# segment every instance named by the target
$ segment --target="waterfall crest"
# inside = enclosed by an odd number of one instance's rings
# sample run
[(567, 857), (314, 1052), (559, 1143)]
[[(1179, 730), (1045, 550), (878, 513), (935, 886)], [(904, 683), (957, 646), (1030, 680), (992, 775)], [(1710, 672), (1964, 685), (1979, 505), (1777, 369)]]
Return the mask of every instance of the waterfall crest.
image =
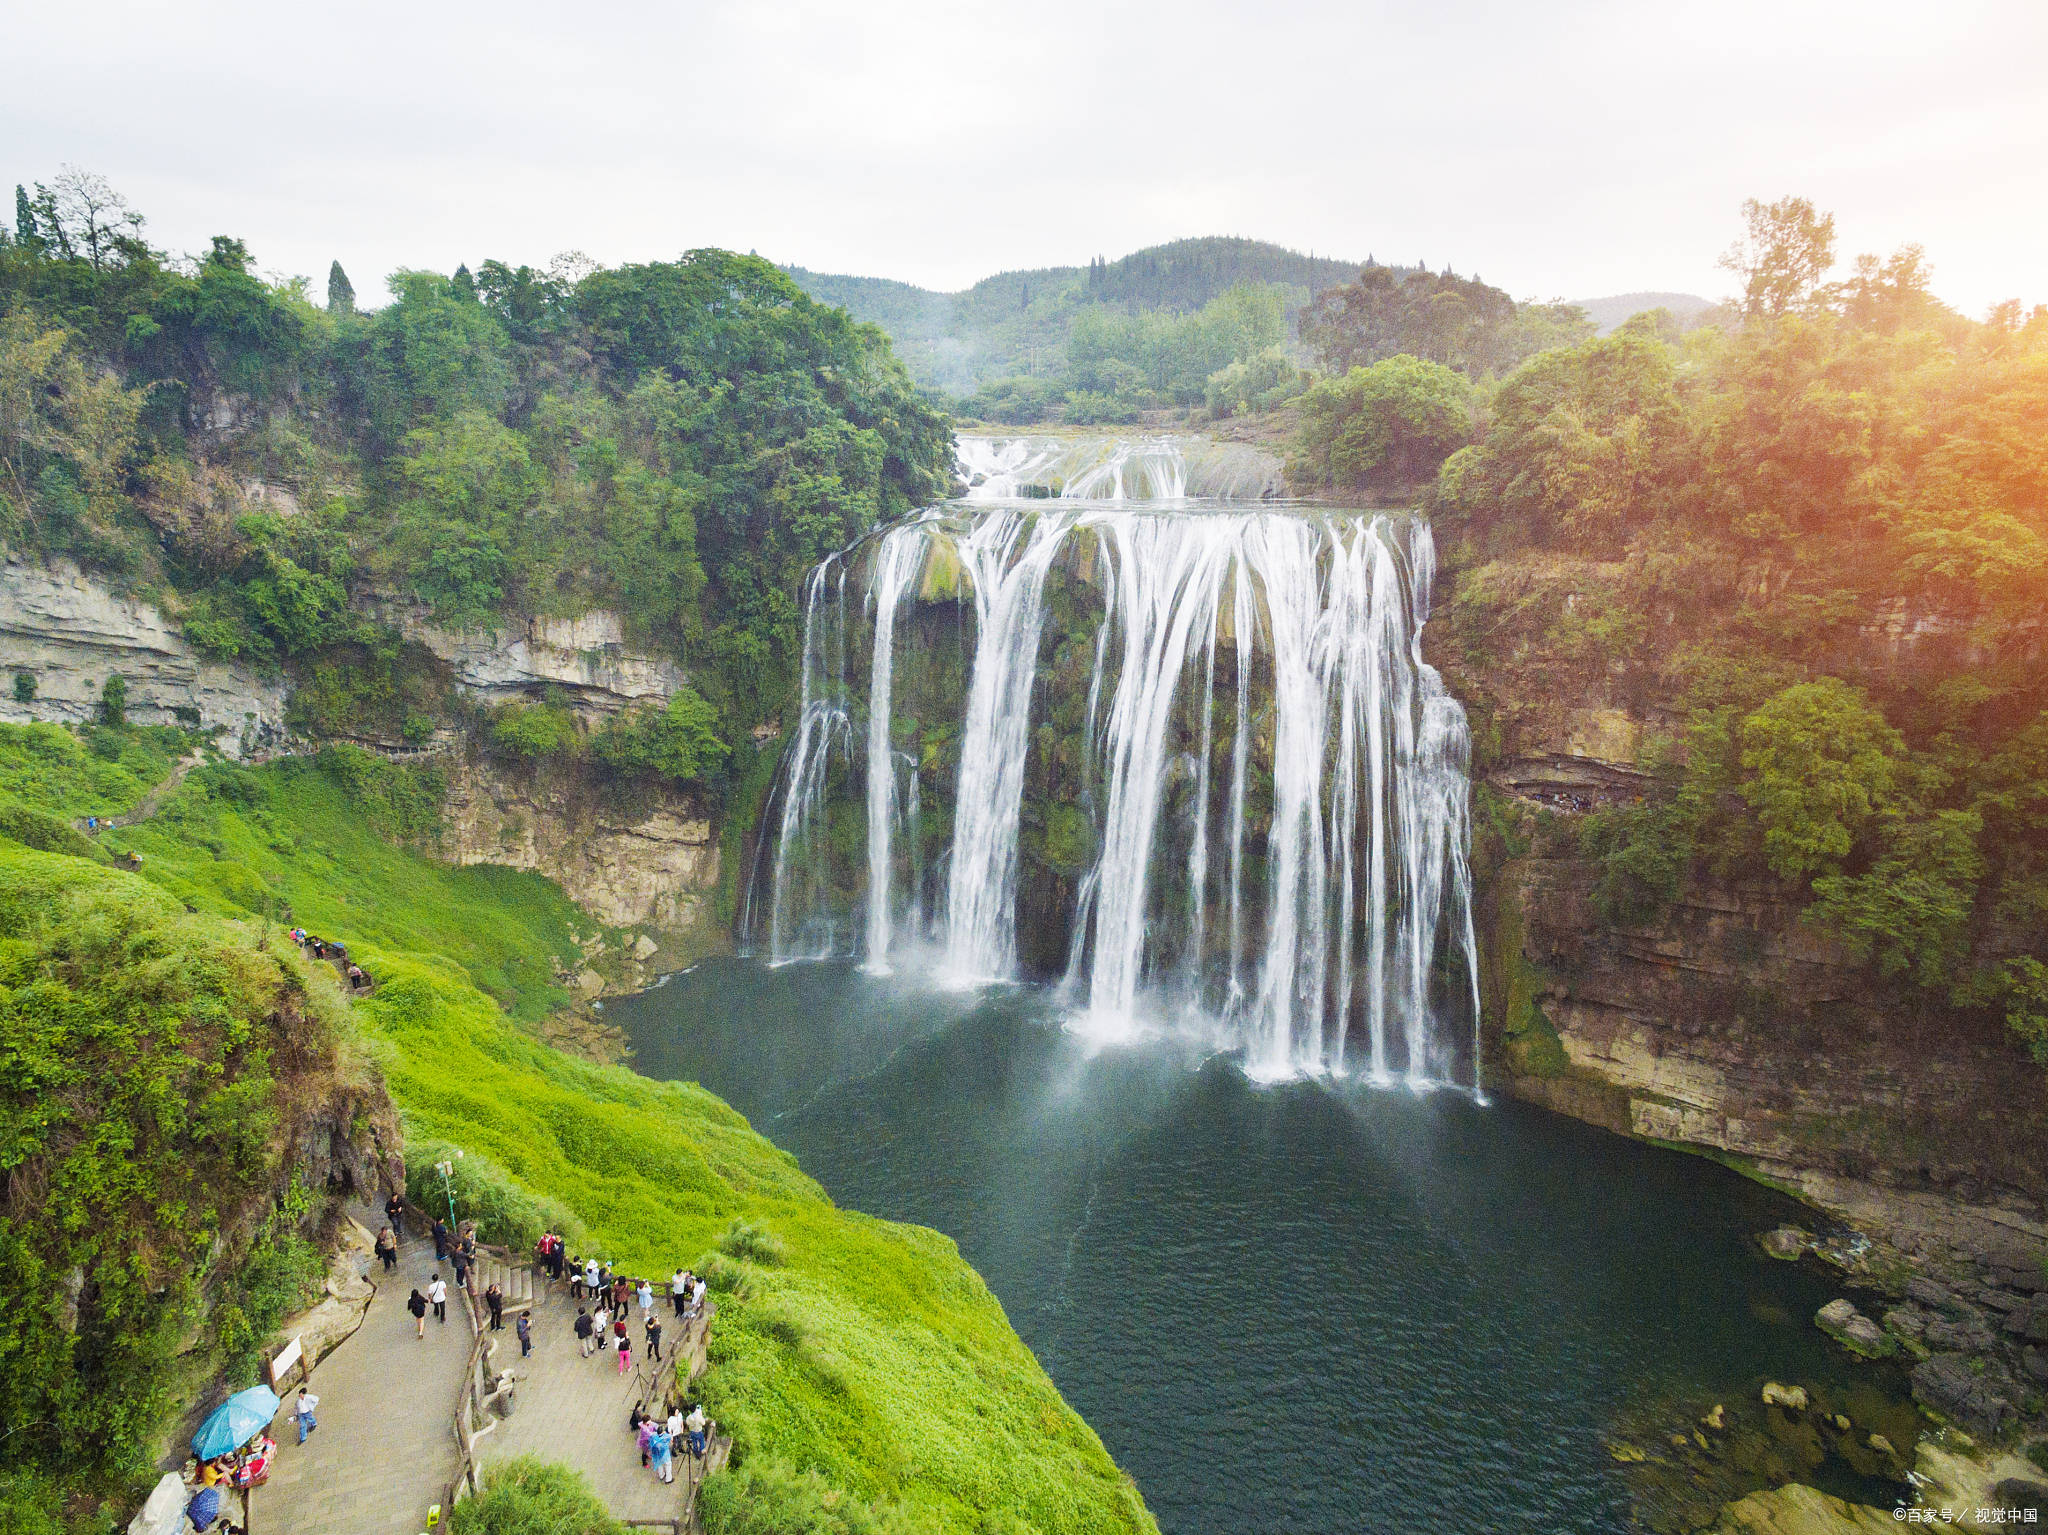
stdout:
[(1120, 503), (1210, 498), (1241, 502), (1271, 500), (1286, 494), (1284, 469), (1280, 459), (1249, 444), (1217, 441), (1191, 436), (1080, 433), (1006, 436), (962, 435), (956, 439), (956, 469), (970, 501), (991, 502), (1024, 499), (1052, 499)]
[(1427, 524), (1401, 516), (1260, 508), (1167, 512), (1057, 502), (942, 508), (883, 530), (818, 567), (807, 586), (802, 702), (771, 805), (742, 935), (778, 960), (839, 954), (881, 971), (911, 956), (943, 977), (973, 981), (1062, 977), (1085, 1026), (1198, 1020), (1240, 1050), (1253, 1075), (1354, 1070), (1384, 1080), (1476, 1083), (1478, 991), (1468, 858), (1468, 745), (1464, 713), (1419, 653), (1435, 563)]

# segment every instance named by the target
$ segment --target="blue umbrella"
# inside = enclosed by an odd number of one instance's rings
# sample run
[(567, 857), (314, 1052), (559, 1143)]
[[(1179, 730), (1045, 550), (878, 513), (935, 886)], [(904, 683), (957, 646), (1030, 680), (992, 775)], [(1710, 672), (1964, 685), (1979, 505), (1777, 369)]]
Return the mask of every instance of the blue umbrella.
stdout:
[(208, 1415), (191, 1441), (193, 1452), (202, 1461), (233, 1451), (246, 1443), (269, 1425), (279, 1408), (280, 1400), (270, 1388), (259, 1385), (237, 1393)]

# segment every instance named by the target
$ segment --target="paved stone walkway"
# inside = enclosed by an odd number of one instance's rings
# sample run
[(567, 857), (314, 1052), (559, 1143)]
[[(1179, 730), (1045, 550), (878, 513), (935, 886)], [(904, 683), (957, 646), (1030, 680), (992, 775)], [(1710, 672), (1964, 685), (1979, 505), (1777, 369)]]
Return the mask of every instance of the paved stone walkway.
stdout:
[[(342, 1535), (417, 1535), (426, 1528), (426, 1510), (443, 1499), (456, 1474), (457, 1456), (452, 1423), (454, 1405), (468, 1364), (473, 1335), (451, 1281), (447, 1323), (439, 1325), (429, 1311), (426, 1340), (419, 1341), (405, 1302), (414, 1284), (423, 1289), (435, 1265), (431, 1240), (417, 1239), (403, 1244), (397, 1270), (389, 1276), (373, 1260), (369, 1277), (379, 1286), (359, 1329), (314, 1369), (309, 1387), (320, 1399), (317, 1429), (302, 1448), (289, 1413), (295, 1387), (283, 1391), (284, 1405), (271, 1431), (280, 1445), (272, 1477), (251, 1499), (252, 1535)], [(360, 1210), (357, 1215), (375, 1230), (382, 1218)]]
[(532, 1316), (533, 1355), (521, 1360), (510, 1316), (491, 1366), (517, 1373), (516, 1410), (476, 1447), (486, 1469), (492, 1460), (525, 1453), (571, 1465), (584, 1474), (615, 1517), (627, 1520), (678, 1520), (682, 1515), (689, 1456), (679, 1456), (674, 1463), (675, 1483), (662, 1484), (640, 1465), (636, 1438), (627, 1425), (633, 1405), (657, 1403), (673, 1378), (674, 1344), (683, 1329), (664, 1296), (658, 1303), (664, 1327), (664, 1360), (659, 1364), (646, 1359), (638, 1306), (633, 1307), (634, 1366), (628, 1374), (618, 1373), (616, 1354), (605, 1350), (583, 1359), (572, 1329), (577, 1307), (559, 1286), (538, 1299)]

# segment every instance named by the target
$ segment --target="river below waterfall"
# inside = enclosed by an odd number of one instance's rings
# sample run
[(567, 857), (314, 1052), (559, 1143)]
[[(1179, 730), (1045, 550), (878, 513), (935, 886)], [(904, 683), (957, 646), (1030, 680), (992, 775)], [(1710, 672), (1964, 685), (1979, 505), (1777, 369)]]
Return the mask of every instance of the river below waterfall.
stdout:
[[(1628, 1531), (1631, 1487), (1608, 1447), (1643, 1402), (1754, 1404), (1767, 1377), (1869, 1398), (1869, 1369), (1838, 1356), (1807, 1320), (1833, 1293), (1818, 1274), (1762, 1257), (1754, 1233), (1811, 1213), (1715, 1164), (1631, 1142), (1518, 1104), (1312, 1076), (1261, 1086), (1224, 1055), (1169, 1034), (1107, 1048), (1067, 1029), (1053, 991), (1020, 985), (951, 992), (833, 962), (782, 965), (720, 958), (611, 1006), (645, 1074), (698, 1081), (734, 1104), (848, 1207), (945, 1231), (985, 1277), (1050, 1375), (1136, 1481), (1165, 1531)], [(1875, 1501), (1882, 1493), (1828, 1464), (1800, 1478)]]

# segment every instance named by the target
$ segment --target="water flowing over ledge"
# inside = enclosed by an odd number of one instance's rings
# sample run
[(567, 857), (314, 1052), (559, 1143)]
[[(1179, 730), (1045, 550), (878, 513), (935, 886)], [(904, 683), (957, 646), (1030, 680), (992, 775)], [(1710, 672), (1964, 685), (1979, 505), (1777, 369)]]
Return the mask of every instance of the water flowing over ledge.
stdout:
[(1286, 495), (1286, 484), (1281, 460), (1254, 446), (1190, 436), (1091, 434), (1033, 434), (1010, 436), (962, 434), (956, 441), (956, 468), (970, 501), (991, 502), (1021, 499), (1060, 499), (1121, 503), (1209, 498), (1235, 502), (1269, 501)]
[(802, 704), (759, 846), (741, 934), (773, 960), (857, 955), (872, 971), (912, 962), (959, 983), (1057, 978), (1083, 1031), (1114, 1037), (1145, 1025), (1206, 1031), (1258, 1077), (1346, 1071), (1385, 1081), (1477, 1083), (1477, 981), (1468, 874), (1468, 742), (1463, 712), (1418, 652), (1434, 564), (1427, 524), (1403, 517), (1298, 509), (1151, 510), (1065, 502), (941, 508), (877, 533), (817, 568), (807, 585)]

